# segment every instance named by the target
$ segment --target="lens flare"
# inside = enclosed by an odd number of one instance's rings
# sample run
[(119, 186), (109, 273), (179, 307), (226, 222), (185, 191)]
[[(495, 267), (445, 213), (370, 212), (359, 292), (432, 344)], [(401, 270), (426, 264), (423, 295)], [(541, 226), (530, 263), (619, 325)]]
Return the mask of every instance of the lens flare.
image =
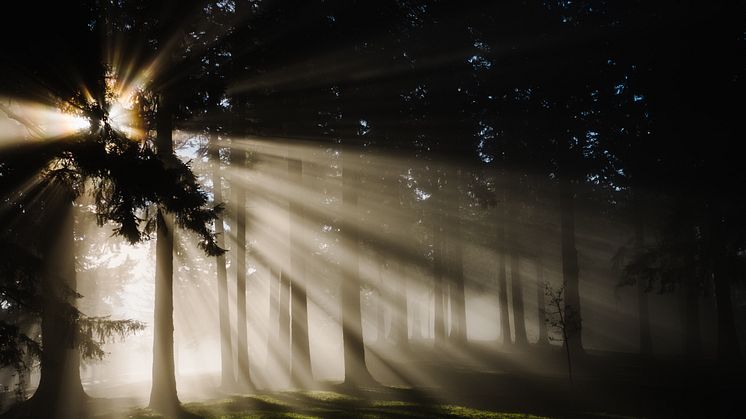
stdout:
[(38, 103), (16, 100), (12, 98), (0, 98), (0, 147), (11, 146), (29, 140), (49, 140), (66, 136), (90, 128), (90, 122), (85, 116), (65, 112), (59, 108)]

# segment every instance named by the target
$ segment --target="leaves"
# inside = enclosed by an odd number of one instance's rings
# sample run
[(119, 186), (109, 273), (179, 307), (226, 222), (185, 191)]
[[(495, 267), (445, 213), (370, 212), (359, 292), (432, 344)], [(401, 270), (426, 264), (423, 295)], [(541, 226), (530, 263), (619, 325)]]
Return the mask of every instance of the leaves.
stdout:
[(101, 317), (90, 317), (84, 316), (78, 320), (79, 336), (77, 344), (83, 359), (103, 359), (106, 354), (102, 348), (103, 344), (112, 342), (118, 340), (122, 340), (127, 336), (135, 333), (144, 330), (145, 324), (141, 322), (129, 319), (125, 320), (111, 320), (109, 316)]
[(199, 238), (199, 245), (210, 257), (225, 253), (217, 244), (214, 233), (210, 227), (222, 207), (208, 207), (208, 198), (188, 165), (173, 156), (163, 160), (150, 148), (141, 143), (133, 141), (107, 125), (98, 133), (82, 134), (67, 141), (66, 147), (60, 147), (49, 158), (51, 168), (44, 174), (49, 181), (66, 185), (73, 198), (83, 191), (84, 181), (91, 181), (98, 225), (102, 226), (110, 221), (115, 225), (114, 234), (121, 236), (131, 243), (136, 243), (149, 238), (153, 228), (155, 212), (149, 209), (158, 205), (174, 215), (178, 226), (196, 233)]
[(561, 287), (556, 288), (552, 287), (549, 283), (545, 283), (545, 294), (547, 298), (544, 314), (546, 323), (562, 338), (550, 337), (550, 339), (564, 341), (577, 335), (582, 329), (582, 321), (579, 311), (573, 306), (565, 303), (565, 298), (566, 284), (563, 283)]

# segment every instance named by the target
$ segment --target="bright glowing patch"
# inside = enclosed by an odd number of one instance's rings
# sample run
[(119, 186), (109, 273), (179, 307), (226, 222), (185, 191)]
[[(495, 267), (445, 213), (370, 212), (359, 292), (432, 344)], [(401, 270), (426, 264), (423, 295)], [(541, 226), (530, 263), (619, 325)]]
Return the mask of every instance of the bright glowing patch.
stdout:
[(137, 107), (136, 98), (144, 83), (143, 75), (128, 83), (122, 80), (117, 74), (117, 70), (112, 70), (107, 76), (106, 82), (107, 92), (109, 97), (108, 110), (108, 122), (112, 128), (123, 133), (128, 137), (132, 139), (140, 139), (144, 138), (145, 134), (142, 129), (138, 128), (141, 124)]
[(79, 131), (88, 129), (90, 125), (89, 120), (83, 116), (65, 112), (58, 108), (38, 103), (2, 98), (0, 104), (0, 141), (3, 147), (31, 139), (40, 140), (57, 138), (72, 134)]
[(87, 118), (79, 116), (71, 115), (67, 115), (64, 122), (63, 122), (65, 129), (75, 132), (76, 131), (86, 130), (90, 128), (90, 122)]

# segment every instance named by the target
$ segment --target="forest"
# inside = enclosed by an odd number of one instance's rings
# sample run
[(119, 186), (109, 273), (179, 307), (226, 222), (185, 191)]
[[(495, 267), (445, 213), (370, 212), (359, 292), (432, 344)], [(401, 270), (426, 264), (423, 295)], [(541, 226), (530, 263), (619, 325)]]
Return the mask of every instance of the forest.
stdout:
[(0, 418), (103, 419), (146, 418), (628, 418), (743, 417), (744, 347), (746, 336), (746, 168), (739, 141), (746, 140), (746, 2), (739, 0), (687, 1), (535, 0), (513, 1), (385, 0), (81, 0), (74, 2), (4, 2), (0, 49)]

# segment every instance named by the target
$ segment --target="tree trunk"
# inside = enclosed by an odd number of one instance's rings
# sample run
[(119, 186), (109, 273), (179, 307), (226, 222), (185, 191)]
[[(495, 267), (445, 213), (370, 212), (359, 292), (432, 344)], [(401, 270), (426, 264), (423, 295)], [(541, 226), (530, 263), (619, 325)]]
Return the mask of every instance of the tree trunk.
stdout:
[[(581, 311), (579, 289), (579, 275), (578, 256), (575, 241), (575, 222), (574, 193), (572, 184), (564, 175), (560, 180), (560, 201), (561, 223), (561, 246), (563, 281), (565, 285), (565, 318), (572, 318), (574, 314), (580, 319)], [(572, 353), (579, 355), (583, 353), (582, 338), (582, 328), (578, 323), (578, 328), (569, 335), (565, 345), (569, 345)]]
[(412, 312), (412, 340), (420, 340), (424, 338), (422, 331), (421, 309), (422, 304), (420, 300), (415, 299), (414, 306)]
[(384, 265), (383, 258), (379, 256), (377, 260), (378, 270), (377, 308), (376, 314), (377, 316), (376, 326), (377, 324), (377, 339), (378, 343), (385, 343), (386, 339), (386, 323), (385, 319), (386, 307), (386, 301), (388, 295), (382, 273), (384, 269)]
[(731, 297), (731, 286), (727, 260), (726, 249), (722, 249), (721, 253), (715, 255), (714, 259), (714, 281), (717, 307), (718, 327), (718, 359), (722, 361), (735, 361), (740, 360), (740, 351)]
[[(467, 340), (465, 284), (463, 265), (462, 231), (463, 227), (460, 210), (461, 210), (461, 195), (458, 190), (458, 185), (454, 183), (449, 189), (453, 195), (449, 198), (454, 204), (452, 214), (453, 222), (448, 224), (453, 225), (448, 238), (451, 244), (452, 258), (450, 262), (452, 284), (450, 293), (451, 299), (451, 319), (452, 323), (451, 338), (458, 343), (465, 343)], [(456, 181), (460, 183), (462, 179), (462, 171), (458, 169), (455, 177)]]
[(41, 323), (42, 345), (40, 382), (30, 402), (31, 416), (71, 419), (82, 416), (85, 401), (88, 397), (83, 390), (80, 375), (80, 355), (77, 345), (77, 328), (67, 309), (75, 305), (73, 294), (77, 286), (74, 249), (74, 221), (72, 198), (67, 190), (68, 185), (59, 185), (60, 191), (51, 199), (56, 202), (48, 202), (51, 208), (59, 208), (59, 212), (54, 216), (61, 222), (49, 231), (52, 244), (46, 252), (46, 265), (42, 275), (42, 290), (44, 302), (41, 311)]
[[(400, 353), (406, 352), (409, 348), (409, 315), (408, 288), (408, 275), (405, 273), (406, 265), (396, 258), (392, 258), (390, 261), (391, 272), (395, 272), (397, 286), (395, 290), (395, 294), (392, 298), (396, 309), (391, 313), (391, 334)], [(402, 202), (406, 199), (404, 189), (400, 183), (401, 181), (398, 176), (391, 176), (390, 179), (394, 182), (398, 198), (396, 203), (398, 208), (403, 212)], [(403, 243), (408, 248), (414, 245), (413, 238), (410, 238)], [(415, 222), (408, 215), (404, 222)]]
[[(235, 115), (234, 136), (231, 140), (230, 164), (232, 169), (231, 186), (233, 202), (233, 213), (235, 240), (234, 258), (236, 273), (236, 352), (236, 379), (238, 388), (245, 391), (253, 389), (251, 377), (251, 367), (249, 355), (247, 306), (246, 295), (246, 185), (242, 181), (239, 176), (245, 173), (247, 158), (245, 149), (237, 144), (240, 136), (245, 130), (244, 122), (245, 114), (245, 99), (240, 94), (236, 94), (231, 99)], [(246, 39), (236, 39), (233, 47), (234, 59), (232, 65), (234, 71), (240, 71), (246, 63), (244, 57), (237, 50), (241, 49), (240, 43)], [(240, 20), (245, 17), (249, 11), (250, 7), (247, 2), (235, 2), (235, 17)]]
[(242, 391), (252, 389), (248, 342), (248, 326), (246, 294), (246, 185), (242, 184), (240, 177), (236, 173), (243, 173), (246, 166), (246, 153), (235, 144), (231, 151), (231, 163), (233, 174), (231, 185), (233, 197), (233, 213), (235, 237), (236, 244), (233, 255), (236, 269), (236, 317), (237, 343), (236, 347), (237, 353), (237, 384)]
[(523, 290), (522, 282), (520, 274), (520, 259), (514, 244), (510, 252), (510, 267), (511, 277), (512, 299), (513, 316), (514, 322), (515, 344), (521, 346), (527, 346), (527, 337), (524, 313)]
[(500, 333), (503, 345), (507, 345), (511, 344), (510, 322), (509, 317), (507, 290), (507, 270), (506, 266), (507, 254), (505, 227), (505, 196), (503, 193), (503, 202), (498, 209), (500, 215), (497, 220), (497, 235), (499, 256), (498, 275), (498, 300), (500, 316)]
[[(156, 258), (153, 359), (152, 378), (152, 385), (149, 405), (153, 409), (168, 415), (175, 416), (181, 407), (177, 394), (175, 375), (174, 345), (173, 298), (173, 230), (174, 224), (171, 216), (159, 209), (157, 215)], [(165, 165), (170, 165), (169, 161), (174, 158), (172, 137), (173, 125), (173, 109), (166, 98), (162, 96), (160, 108), (157, 115), (157, 134), (156, 141), (157, 153)]]
[[(291, 364), (291, 371), (292, 379), (295, 385), (302, 388), (313, 379), (311, 368), (308, 327), (307, 297), (305, 279), (305, 251), (300, 232), (304, 216), (304, 209), (299, 197), (292, 197), (289, 205), (290, 221), (290, 258), (291, 312), (292, 323), (291, 334), (292, 355)], [(301, 160), (292, 158), (287, 161), (290, 181), (302, 187), (303, 179), (303, 165)]]
[(545, 345), (549, 343), (547, 326), (546, 321), (546, 308), (545, 299), (544, 276), (544, 269), (541, 260), (537, 256), (536, 263), (536, 293), (538, 313), (538, 331), (539, 329), (537, 344), (541, 345)]
[(290, 284), (285, 271), (281, 270), (279, 273), (279, 305), (278, 322), (279, 331), (278, 338), (279, 346), (278, 357), (281, 370), (285, 372), (285, 378), (289, 378), (290, 366)]
[(444, 297), (444, 264), (445, 262), (444, 235), (442, 227), (442, 219), (440, 215), (441, 207), (436, 203), (436, 208), (434, 208), (432, 220), (433, 224), (433, 323), (434, 343), (436, 347), (442, 347), (446, 337)]
[[(227, 273), (225, 255), (218, 255), (216, 259), (216, 268), (218, 291), (218, 303), (221, 353), (221, 386), (225, 389), (235, 388), (235, 378), (233, 360), (232, 337), (230, 324)], [(222, 178), (220, 174), (220, 150), (217, 135), (211, 132), (209, 140), (210, 159), (212, 160), (212, 177), (214, 201), (217, 204), (223, 204)], [(215, 230), (218, 246), (225, 249), (225, 238), (222, 214), (215, 221)]]
[[(400, 277), (397, 275), (398, 288), (395, 294), (392, 298), (395, 304), (395, 309), (391, 314), (390, 320), (391, 328), (390, 333), (396, 345), (401, 352), (408, 347), (408, 338), (409, 340), (408, 327), (409, 313), (407, 297), (407, 279), (406, 274)], [(399, 269), (395, 269), (400, 267), (398, 263), (394, 262), (394, 271), (398, 274), (400, 273)]]
[[(639, 331), (640, 352), (643, 356), (652, 354), (652, 339), (651, 335), (647, 289), (647, 285), (641, 280), (637, 280), (638, 311)], [(637, 214), (635, 222), (635, 247), (638, 254), (641, 254), (644, 250), (644, 229), (643, 218), (641, 214)]]
[(272, 265), (268, 267), (269, 295), (268, 331), (268, 353), (272, 354), (279, 346), (279, 312), (280, 274), (279, 269)]
[(343, 268), (342, 291), (342, 328), (343, 350), (345, 371), (344, 376), (344, 383), (348, 385), (371, 385), (374, 381), (367, 370), (363, 335), (361, 313), (361, 287), (359, 273), (359, 239), (357, 231), (357, 225), (358, 198), (357, 191), (360, 186), (358, 168), (355, 163), (359, 163), (359, 159), (352, 157), (352, 150), (344, 150), (342, 160), (343, 200), (342, 237), (343, 248), (350, 252), (342, 264)]

